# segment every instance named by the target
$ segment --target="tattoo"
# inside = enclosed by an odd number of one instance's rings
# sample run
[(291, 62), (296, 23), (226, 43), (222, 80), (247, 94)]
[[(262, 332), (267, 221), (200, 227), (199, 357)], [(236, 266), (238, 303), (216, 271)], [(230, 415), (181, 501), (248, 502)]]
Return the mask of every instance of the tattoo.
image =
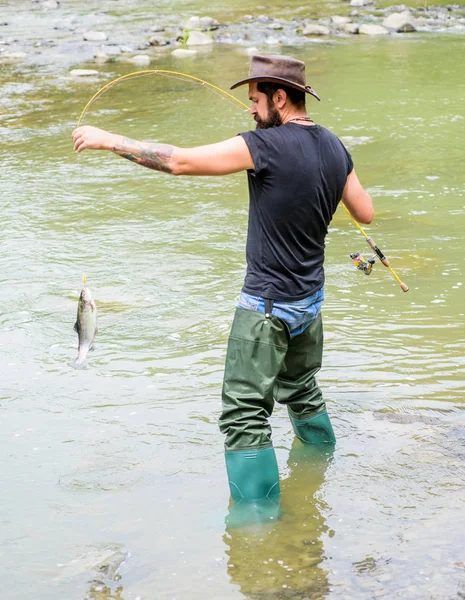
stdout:
[(159, 144), (147, 142), (141, 142), (124, 137), (120, 144), (115, 144), (112, 150), (117, 154), (131, 161), (146, 167), (163, 172), (168, 173), (172, 172), (169, 163), (174, 150), (174, 146), (166, 144)]

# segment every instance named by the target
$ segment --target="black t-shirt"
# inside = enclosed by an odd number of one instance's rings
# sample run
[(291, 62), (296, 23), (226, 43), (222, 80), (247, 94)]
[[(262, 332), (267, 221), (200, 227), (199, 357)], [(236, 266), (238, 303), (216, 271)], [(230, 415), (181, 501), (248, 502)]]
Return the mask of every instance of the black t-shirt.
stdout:
[(241, 133), (250, 151), (256, 169), (247, 171), (250, 197), (248, 232), (246, 251), (247, 269), (243, 290), (247, 293), (276, 300), (291, 301), (306, 298), (324, 285), (324, 242), (329, 224), (341, 198), (348, 174), (353, 170), (353, 163), (350, 155), (340, 140), (328, 130), (318, 125), (306, 126), (293, 123), (288, 123), (278, 127)]

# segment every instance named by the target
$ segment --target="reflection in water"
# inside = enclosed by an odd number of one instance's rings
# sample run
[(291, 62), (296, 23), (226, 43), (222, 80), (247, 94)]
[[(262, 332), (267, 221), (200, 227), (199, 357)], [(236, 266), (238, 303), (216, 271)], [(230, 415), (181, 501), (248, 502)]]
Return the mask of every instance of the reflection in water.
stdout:
[(89, 593), (85, 596), (85, 600), (124, 600), (122, 594), (124, 588), (120, 585), (113, 591), (103, 583), (96, 581), (92, 581), (90, 587)]
[(282, 514), (280, 520), (256, 526), (235, 529), (227, 526), (223, 539), (228, 548), (228, 573), (233, 583), (239, 586), (245, 597), (254, 600), (276, 600), (292, 597), (296, 600), (307, 598), (317, 600), (326, 596), (329, 586), (326, 572), (321, 566), (323, 558), (323, 548), (322, 535), (327, 529), (321, 511), (323, 504), (320, 498), (316, 498), (325, 478), (325, 473), (332, 457), (332, 449), (305, 445), (295, 438), (288, 460), (290, 476), (281, 482), (281, 504)]

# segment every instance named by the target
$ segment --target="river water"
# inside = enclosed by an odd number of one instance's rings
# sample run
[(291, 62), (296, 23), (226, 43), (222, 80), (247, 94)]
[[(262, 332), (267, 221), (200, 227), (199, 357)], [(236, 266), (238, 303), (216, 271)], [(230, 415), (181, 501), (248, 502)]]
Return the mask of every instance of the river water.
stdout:
[[(324, 366), (319, 377), (339, 441), (333, 454), (304, 453), (294, 440), (286, 412), (278, 406), (271, 420), (282, 481), (283, 519), (258, 530), (225, 530), (229, 495), (217, 422), (227, 335), (245, 271), (244, 250), (247, 220), (247, 187), (244, 173), (222, 178), (171, 178), (103, 153), (73, 153), (70, 135), (86, 102), (103, 84), (135, 68), (119, 63), (100, 66), (100, 77), (83, 81), (70, 78), (66, 68), (1, 65), (0, 187), (2, 191), (0, 353), (0, 584), (5, 600), (111, 599), (204, 600), (352, 599), (395, 598), (448, 600), (465, 597), (465, 554), (464, 269), (463, 232), (465, 225), (464, 141), (465, 55), (462, 36), (419, 34), (378, 39), (351, 38), (279, 50), (307, 61), (307, 79), (324, 101), (309, 101), (309, 114), (346, 140), (360, 178), (375, 200), (376, 219), (367, 229), (411, 291), (405, 294), (387, 269), (378, 262), (369, 278), (353, 267), (348, 254), (369, 249), (342, 209), (336, 213), (327, 241)], [(158, 75), (120, 83), (91, 106), (83, 121), (134, 137), (188, 146), (222, 140), (254, 126), (248, 114), (200, 86)], [(179, 64), (167, 54), (158, 59), (157, 68), (181, 70), (226, 88), (246, 74), (249, 60), (237, 47), (218, 47)], [(83, 273), (97, 301), (100, 332), (86, 372), (69, 367), (78, 350), (73, 326)], [(118, 582), (96, 575), (96, 565), (115, 550), (127, 554)], [(245, 87), (236, 96), (246, 102)]]

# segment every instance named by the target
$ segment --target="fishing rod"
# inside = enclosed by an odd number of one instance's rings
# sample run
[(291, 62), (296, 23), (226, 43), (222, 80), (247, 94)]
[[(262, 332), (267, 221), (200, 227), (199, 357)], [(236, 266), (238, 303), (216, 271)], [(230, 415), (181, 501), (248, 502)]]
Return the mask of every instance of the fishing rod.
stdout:
[[(125, 80), (135, 78), (152, 75), (162, 75), (174, 78), (187, 79), (193, 82), (207, 87), (232, 102), (241, 105), (247, 112), (250, 108), (244, 103), (234, 96), (226, 91), (204, 80), (194, 76), (180, 72), (168, 70), (154, 69), (156, 70), (146, 70), (133, 72), (119, 77), (111, 81), (98, 90), (87, 103), (82, 111), (77, 123), (77, 127), (80, 126), (84, 116), (93, 102), (109, 89), (118, 83)], [(388, 268), (405, 293), (409, 290), (408, 286), (402, 282), (391, 266), (389, 261), (370, 236), (368, 236), (360, 225), (354, 218), (343, 202), (340, 203), (350, 218), (363, 235), (367, 243), (376, 254), (371, 258), (366, 261), (361, 253), (354, 253), (350, 255), (355, 265), (366, 274), (369, 275), (375, 262), (375, 256), (377, 256), (382, 264)]]

